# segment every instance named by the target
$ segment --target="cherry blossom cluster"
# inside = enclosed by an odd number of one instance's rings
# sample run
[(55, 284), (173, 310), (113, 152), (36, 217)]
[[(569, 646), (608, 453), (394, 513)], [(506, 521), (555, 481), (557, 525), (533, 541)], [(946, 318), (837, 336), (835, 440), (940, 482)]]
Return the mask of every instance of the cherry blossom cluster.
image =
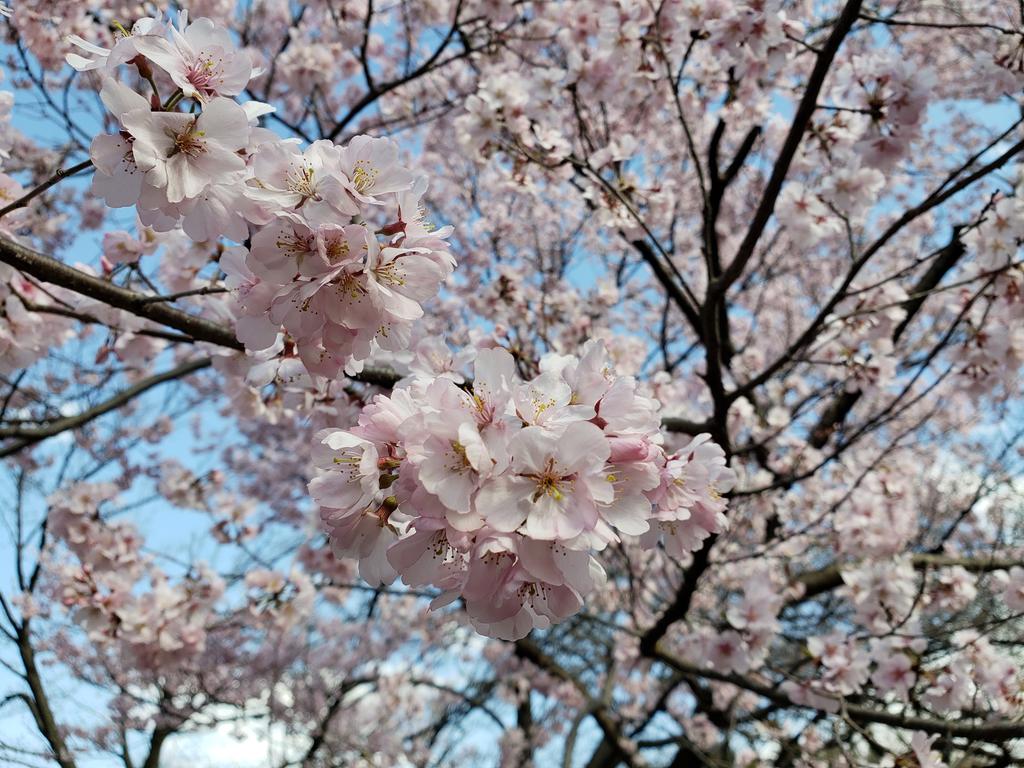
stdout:
[[(167, 667), (172, 669), (184, 659), (204, 651), (208, 623), (225, 588), (223, 580), (203, 564), (196, 564), (185, 577), (172, 583), (142, 552), (142, 537), (131, 522), (105, 520), (100, 508), (116, 501), (119, 491), (115, 484), (81, 482), (50, 498), (50, 519), (53, 532), (77, 557), (78, 563), (62, 563), (57, 570), (56, 597), (97, 645), (112, 645), (142, 667), (154, 669)], [(139, 589), (140, 583), (147, 583), (146, 590)]]
[[(785, 64), (794, 49), (792, 39), (803, 34), (803, 25), (787, 16), (779, 0), (745, 2), (669, 3), (660, 13), (645, 3), (580, 0), (552, 5), (544, 11), (561, 50), (557, 66), (538, 67), (524, 73), (519, 67), (500, 61), (480, 79), (477, 91), (466, 100), (465, 114), (455, 121), (459, 143), (473, 152), (500, 145), (503, 131), (547, 160), (560, 161), (573, 152), (554, 102), (560, 87), (570, 85), (584, 95), (614, 101), (638, 96), (663, 68), (660, 53), (670, 51), (680, 55), (694, 39), (708, 39), (715, 68), (767, 78)], [(620, 134), (594, 154), (621, 161), (635, 154), (639, 147), (633, 136)]]
[(906, 702), (914, 685), (921, 679), (928, 683), (923, 695), (929, 707), (945, 715), (969, 709), (993, 712), (1015, 712), (1019, 706), (1019, 684), (1017, 667), (1013, 660), (991, 643), (990, 639), (972, 629), (955, 632), (952, 639), (957, 651), (929, 662), (924, 661), (927, 644), (923, 637), (908, 634), (864, 639), (838, 633), (810, 638), (807, 645), (808, 653), (816, 667), (814, 681), (789, 681), (782, 686), (791, 700), (829, 712), (839, 712), (843, 698), (862, 694), (870, 685), (881, 698), (887, 696)]
[(316, 595), (315, 587), (309, 577), (301, 570), (294, 567), (288, 575), (273, 570), (257, 569), (246, 574), (245, 582), (248, 589), (248, 607), (250, 612), (257, 620), (283, 630), (291, 627), (309, 616), (313, 609)]
[[(345, 151), (323, 141), (315, 142), (303, 158), (285, 147), (261, 148), (254, 161), (260, 169), (264, 160), (275, 165), (280, 176), (263, 184), (260, 195), (280, 196), (284, 209), (253, 236), (250, 252), (232, 248), (221, 261), (231, 287), (237, 289), (240, 311), (237, 327), (238, 337), (250, 350), (263, 350), (275, 345), (281, 326), (293, 340), (308, 373), (334, 378), (343, 370), (354, 372), (377, 350), (400, 351), (410, 346), (414, 322), (423, 316), (422, 303), (434, 296), (455, 265), (444, 240), (452, 229), (434, 230), (422, 219), (421, 198), (426, 188), (425, 179), (413, 180), (393, 162), (398, 149), (391, 140), (356, 137)], [(340, 185), (337, 191), (280, 192), (282, 187), (307, 181), (294, 182), (296, 164), (302, 178), (325, 186)], [(331, 163), (340, 163), (353, 177), (360, 208), (343, 190)], [(375, 232), (367, 217), (387, 210), (387, 200), (395, 202), (395, 220)], [(302, 205), (305, 193), (334, 201), (332, 206)], [(348, 208), (348, 214), (336, 213), (334, 203)]]
[(974, 258), (969, 268), (970, 275), (989, 280), (984, 289), (984, 301), (974, 300), (974, 291), (963, 289), (949, 299), (949, 311), (967, 313), (969, 330), (956, 352), (959, 380), (969, 392), (979, 392), (1003, 386), (1008, 392), (1016, 392), (1019, 387), (1019, 372), (1024, 364), (1024, 305), (1020, 298), (1024, 293), (1024, 271), (1022, 267), (1021, 248), (1024, 243), (1024, 167), (1017, 166), (1015, 187), (1010, 195), (1002, 195), (989, 208), (978, 226), (964, 235), (964, 245)]
[(0, 356), (0, 374), (6, 375), (25, 368), (46, 355), (53, 344), (60, 343), (71, 336), (71, 322), (59, 315), (29, 310), (31, 308), (52, 306), (53, 300), (27, 277), (4, 264), (0, 264)]
[(1024, 179), (1020, 179), (1015, 194), (1001, 197), (994, 205), (982, 224), (965, 236), (966, 243), (976, 254), (979, 271), (992, 271), (1004, 268), (1020, 260), (1020, 248), (1024, 238), (1024, 199), (1020, 196), (1024, 188)]
[[(309, 372), (332, 377), (344, 369), (354, 371), (378, 349), (397, 350), (409, 345), (412, 323), (423, 315), (421, 304), (434, 296), (455, 266), (445, 241), (452, 228), (434, 229), (424, 218), (422, 200), (428, 182), (400, 164), (396, 142), (359, 135), (344, 147), (322, 139), (304, 149), (257, 124), (260, 117), (274, 111), (267, 103), (234, 101), (258, 72), (224, 29), (205, 17), (190, 22), (184, 10), (171, 25), (154, 18), (141, 19), (108, 50), (73, 36), (72, 41), (88, 55), (68, 54), (68, 62), (78, 70), (102, 72), (101, 100), (118, 122), (118, 132), (96, 136), (89, 152), (96, 169), (92, 190), (112, 208), (135, 206), (141, 225), (162, 233), (179, 228), (198, 243), (225, 238), (252, 246), (232, 250), (220, 263), (238, 297), (237, 336), (253, 352), (273, 347), (282, 329), (291, 338)], [(123, 238), (104, 245), (115, 261), (130, 262), (146, 251), (146, 244)], [(153, 91), (147, 98), (113, 77), (116, 68), (131, 63)], [(157, 80), (171, 83), (172, 92), (164, 99)]]
[(855, 219), (863, 215), (876, 200), (885, 183), (885, 177), (879, 170), (869, 167), (861, 167), (857, 153), (845, 152), (846, 166), (829, 175), (822, 183), (819, 189), (813, 190), (798, 182), (789, 183), (781, 194), (778, 203), (777, 217), (792, 242), (799, 247), (809, 248), (819, 244), (823, 239), (840, 237), (844, 233), (843, 217)]
[[(778, 756), (807, 767), (879, 757), (880, 766), (940, 766), (1011, 757), (1003, 735), (1019, 732), (1024, 574), (1019, 531), (1020, 371), (1024, 358), (1023, 200), (1011, 170), (1024, 148), (1017, 112), (1024, 36), (1018, 3), (796, 3), (785, 0), (608, 0), (375, 2), (191, 0), (170, 21), (139, 0), (23, 0), (0, 8), (0, 33), (11, 50), (0, 105), (0, 208), (32, 198), (0, 218), (0, 235), (137, 295), (129, 312), (77, 292), (94, 283), (0, 268), (0, 434), (18, 504), (3, 515), (48, 523), (11, 540), (9, 564), (40, 576), (7, 602), (2, 622), (34, 643), (41, 686), (71, 678), (107, 692), (99, 712), (85, 716), (51, 690), (56, 726), (24, 746), (44, 755), (64, 733), (71, 754), (116, 753), (134, 765), (165, 763), (194, 732), (281, 728), (280, 763), (514, 764), (600, 761), (751, 764)], [(94, 95), (107, 133), (92, 142), (92, 190), (65, 175), (89, 143)], [(143, 319), (164, 302), (205, 320), (212, 342), (193, 343), (185, 324)], [(391, 391), (352, 381), (363, 359), (407, 377)], [(601, 724), (600, 744), (543, 723), (585, 721)], [(459, 234), (427, 224), (430, 202), (440, 200)], [(562, 622), (532, 637), (537, 657), (502, 641)], [(47, 698), (25, 687), (27, 730)], [(734, 482), (725, 455), (744, 478), (727, 511), (721, 495)], [(668, 432), (663, 425), (720, 434), (725, 453), (705, 435)], [(412, 148), (431, 186), (400, 158)], [(311, 495), (328, 536), (310, 528)], [(54, 129), (25, 137), (42, 112)], [(480, 722), (488, 738), (461, 738)]]
[(922, 503), (911, 480), (901, 473), (889, 471), (880, 471), (866, 476), (859, 486), (856, 494), (852, 494), (834, 523), (837, 549), (844, 553), (856, 557), (878, 557), (895, 556), (904, 550), (917, 531), (916, 520), (912, 513), (916, 504)]
[(734, 480), (720, 448), (700, 434), (675, 453), (664, 449), (655, 401), (642, 395), (634, 378), (616, 376), (603, 343), (588, 341), (579, 357), (550, 354), (540, 361), (539, 374), (527, 381), (519, 374), (514, 356), (500, 347), (478, 350), (471, 384), (457, 374), (412, 376), (388, 396), (380, 395), (364, 408), (353, 430), (329, 429), (318, 433), (313, 457), (319, 472), (309, 485), (337, 555), (358, 558), (362, 577), (371, 584), (387, 584), (398, 575), (410, 586), (432, 585), (443, 591), (432, 605), (438, 607), (461, 597), (474, 626), (485, 635), (509, 639), (522, 637), (533, 628), (546, 628), (577, 612), (587, 594), (603, 581), (605, 573), (593, 555), (624, 536), (638, 537), (647, 548), (662, 544), (673, 556), (682, 557), (725, 526), (723, 493)]
[[(32, 309), (53, 305), (53, 299), (28, 277), (4, 264), (0, 264), (0, 375), (6, 375), (29, 366), (46, 354), (50, 347), (67, 339), (71, 333), (71, 325), (65, 317), (38, 312)], [(26, 191), (15, 178), (4, 171), (18, 133), (10, 123), (10, 114), (13, 103), (13, 93), (0, 90), (0, 208), (7, 206), (22, 196)], [(23, 209), (16, 209), (0, 218), (0, 236), (10, 237), (25, 219)], [(0, 83), (4, 74), (0, 71)]]
[(859, 111), (850, 122), (850, 131), (857, 135), (855, 150), (867, 166), (879, 168), (899, 159), (907, 153), (912, 142), (919, 136), (936, 77), (931, 70), (914, 65), (893, 52), (873, 52), (867, 55), (853, 56), (850, 61), (838, 69), (833, 93), (839, 105)]
[(711, 627), (703, 627), (682, 637), (678, 649), (681, 655), (693, 663), (726, 672), (746, 673), (764, 663), (770, 651), (772, 642), (781, 627), (777, 617), (783, 605), (784, 588), (772, 578), (768, 569), (755, 568), (743, 579), (738, 599), (724, 609), (724, 618), (729, 628), (718, 630)]
[(844, 385), (847, 392), (876, 392), (882, 390), (897, 377), (897, 359), (894, 353), (893, 334), (905, 316), (904, 303), (909, 298), (905, 288), (891, 282), (885, 282), (880, 285), (870, 285), (862, 288), (854, 284), (852, 296), (841, 301), (836, 312), (830, 319), (830, 330), (823, 334), (821, 346), (817, 351), (822, 358), (844, 366), (847, 376)]

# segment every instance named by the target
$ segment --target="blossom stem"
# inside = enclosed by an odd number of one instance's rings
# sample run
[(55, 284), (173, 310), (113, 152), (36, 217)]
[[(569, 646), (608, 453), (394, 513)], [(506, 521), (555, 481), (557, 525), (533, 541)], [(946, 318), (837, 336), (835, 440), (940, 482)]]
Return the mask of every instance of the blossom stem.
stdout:
[(172, 94), (164, 104), (161, 111), (171, 111), (181, 101), (184, 96), (183, 91), (179, 88)]
[(60, 169), (44, 182), (17, 199), (0, 209), (0, 218), (15, 210), (25, 207), (35, 198), (64, 179), (77, 174), (91, 167), (93, 162), (90, 158), (66, 169)]

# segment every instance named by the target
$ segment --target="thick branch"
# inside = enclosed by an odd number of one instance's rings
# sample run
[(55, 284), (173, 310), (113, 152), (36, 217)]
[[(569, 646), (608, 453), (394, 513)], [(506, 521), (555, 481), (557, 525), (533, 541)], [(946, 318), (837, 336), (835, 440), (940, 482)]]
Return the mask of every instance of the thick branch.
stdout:
[[(958, 566), (975, 573), (1009, 569), (1015, 566), (1024, 566), (1024, 560), (986, 558), (982, 559), (962, 558), (933, 554), (917, 554), (912, 557), (913, 567), (918, 570)], [(843, 583), (840, 565), (835, 564), (819, 570), (803, 573), (796, 577), (796, 583), (804, 585), (804, 590), (800, 597), (790, 602), (792, 605), (840, 587)]]
[(649, 243), (642, 239), (628, 240), (650, 267), (656, 278), (694, 329), (699, 333), (700, 329), (700, 323), (698, 311), (689, 300), (679, 285), (665, 267)]
[(819, 94), (839, 48), (856, 21), (862, 4), (861, 0), (849, 0), (837, 20), (828, 39), (818, 55), (787, 135), (747, 232), (732, 261), (714, 289), (708, 291), (721, 293), (743, 273), (771, 216), (792, 162), (816, 107)]
[[(985, 722), (975, 724), (961, 720), (946, 719), (942, 720), (910, 715), (851, 704), (846, 704), (841, 710), (852, 720), (863, 723), (875, 723), (908, 730), (918, 730), (945, 736), (1001, 742), (1024, 737), (1024, 723), (1004, 720)], [(735, 674), (721, 672), (692, 665), (659, 648), (655, 658), (681, 673), (730, 683), (787, 707), (797, 707), (815, 711), (821, 711), (812, 706), (793, 702), (784, 692), (770, 685)]]
[(153, 302), (152, 298), (127, 289), (67, 265), (55, 259), (8, 239), (0, 237), (0, 261), (40, 280), (64, 287), (107, 304), (180, 331), (199, 341), (204, 341), (235, 350), (245, 349), (231, 330), (204, 319), (159, 302)]
[(367, 677), (344, 681), (331, 695), (324, 714), (317, 724), (306, 752), (299, 762), (302, 765), (312, 765), (318, 751), (322, 748), (326, 741), (331, 723), (341, 708), (347, 693), (360, 685), (373, 682), (374, 678)]
[(621, 727), (610, 716), (606, 707), (594, 698), (583, 684), (573, 675), (542, 650), (537, 644), (527, 637), (515, 643), (516, 655), (530, 662), (540, 669), (557, 678), (573, 685), (585, 700), (588, 707), (603, 733), (606, 740), (617, 754), (618, 760), (629, 766), (638, 765), (637, 758), (632, 755), (621, 733)]
[(705, 301), (701, 309), (702, 335), (706, 352), (706, 368), (704, 376), (714, 407), (714, 422), (717, 427), (712, 433), (713, 438), (730, 455), (729, 435), (725, 426), (730, 403), (724, 391), (722, 367), (731, 359), (732, 351), (728, 325), (728, 310), (726, 296), (729, 286), (741, 276), (751, 258), (773, 212), (778, 197), (817, 105), (817, 99), (839, 48), (856, 21), (862, 0), (849, 0), (834, 25), (827, 41), (818, 54), (789, 130), (747, 231), (732, 261), (721, 275), (709, 280)]
[(77, 429), (101, 416), (125, 405), (143, 393), (163, 383), (175, 380), (210, 366), (212, 360), (207, 357), (185, 362), (171, 369), (141, 380), (105, 401), (80, 413), (52, 421), (40, 427), (0, 427), (0, 438), (17, 438), (16, 442), (0, 448), (0, 458), (6, 457), (43, 440), (69, 430)]
[(684, 574), (683, 581), (678, 590), (673, 601), (659, 617), (653, 626), (646, 631), (640, 640), (640, 651), (642, 655), (652, 658), (656, 651), (657, 644), (665, 635), (672, 624), (686, 617), (701, 576), (708, 566), (711, 549), (717, 537), (713, 534), (704, 542), (702, 547), (694, 555), (693, 561)]
[(159, 768), (161, 754), (164, 743), (169, 736), (174, 733), (174, 729), (165, 727), (158, 726), (155, 727), (151, 736), (149, 750), (145, 761), (142, 768)]
[[(0, 261), (45, 282), (63, 287), (141, 317), (181, 331), (193, 340), (206, 342), (237, 351), (244, 351), (244, 347), (236, 338), (231, 329), (169, 306), (165, 302), (168, 297), (154, 297), (127, 289), (69, 266), (53, 258), (0, 236)], [(363, 371), (347, 378), (364, 383), (387, 387), (393, 386), (401, 377), (391, 370), (383, 367), (366, 367)], [(93, 321), (92, 317), (82, 317), (83, 321)], [(38, 311), (49, 311), (45, 308), (37, 307)]]
[(75, 762), (65, 743), (63, 735), (50, 707), (48, 698), (35, 659), (35, 651), (32, 646), (28, 621), (17, 627), (18, 647), (25, 673), (24, 677), (30, 689), (34, 705), (31, 709), (40, 733), (46, 740), (54, 754), (54, 759), (61, 768), (75, 768)]
[[(139, 316), (183, 332), (193, 339), (240, 351), (245, 349), (230, 329), (172, 307), (149, 296), (122, 287), (69, 266), (53, 258), (0, 236), (0, 261), (45, 282), (63, 287)], [(385, 367), (368, 367), (349, 379), (386, 388), (394, 386), (402, 376)], [(664, 430), (695, 434), (708, 431), (709, 424), (668, 417), (662, 421)], [(103, 413), (125, 403), (126, 399), (113, 405)], [(148, 385), (153, 386), (169, 379), (158, 379)], [(0, 436), (27, 436), (21, 433), (5, 435), (0, 430)], [(13, 453), (0, 450), (0, 457)], [(69, 428), (65, 426), (53, 434)]]

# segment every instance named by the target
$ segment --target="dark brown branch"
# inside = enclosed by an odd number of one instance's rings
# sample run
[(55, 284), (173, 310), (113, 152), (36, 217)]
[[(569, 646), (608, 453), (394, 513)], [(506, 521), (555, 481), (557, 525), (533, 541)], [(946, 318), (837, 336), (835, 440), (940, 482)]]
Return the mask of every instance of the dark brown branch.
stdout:
[[(703, 221), (706, 258), (708, 266), (708, 280), (709, 284), (721, 276), (722, 268), (717, 225), (725, 192), (740, 170), (761, 132), (761, 128), (757, 125), (748, 132), (731, 163), (723, 174), (719, 167), (719, 154), (720, 144), (725, 128), (725, 121), (719, 120), (709, 145), (708, 154), (711, 186), (703, 211)], [(735, 352), (730, 333), (727, 303), (723, 300), (717, 302), (717, 310), (714, 320), (716, 325), (715, 336), (718, 342), (722, 364), (728, 369)]]
[[(0, 260), (42, 281), (57, 285), (185, 333), (194, 341), (204, 341), (241, 352), (244, 348), (230, 329), (172, 307), (154, 297), (132, 291), (64, 264), (58, 260), (0, 236)], [(387, 388), (395, 385), (401, 377), (392, 370), (382, 367), (368, 367), (348, 379)], [(665, 430), (696, 434), (708, 431), (709, 424), (669, 417), (663, 420)], [(665, 272), (664, 277), (670, 281), (670, 277)]]
[(680, 286), (662, 263), (652, 247), (645, 239), (628, 240), (650, 267), (656, 278), (679, 309), (690, 323), (693, 328), (699, 332), (700, 327), (699, 314)]
[(127, 404), (143, 393), (163, 383), (175, 380), (210, 366), (212, 359), (205, 357), (181, 364), (167, 371), (146, 378), (99, 404), (78, 414), (55, 420), (40, 427), (0, 427), (0, 438), (16, 438), (15, 442), (0, 448), (0, 458), (11, 455), (39, 442), (67, 431), (77, 429), (98, 418)]
[(195, 296), (214, 295), (228, 292), (227, 288), (220, 286), (204, 286), (199, 288), (181, 291), (173, 294), (149, 296), (145, 297), (145, 303), (163, 302), (170, 303), (182, 298)]
[(653, 657), (656, 651), (657, 644), (665, 635), (672, 624), (686, 617), (701, 576), (708, 566), (711, 549), (717, 539), (716, 535), (711, 535), (694, 555), (692, 563), (686, 570), (681, 584), (672, 602), (640, 639), (640, 651), (643, 656)]
[(298, 762), (302, 765), (312, 765), (317, 754), (324, 745), (328, 736), (330, 724), (342, 707), (346, 694), (355, 688), (361, 685), (374, 682), (375, 678), (365, 677), (345, 681), (329, 697), (324, 715), (319, 721), (312, 736), (310, 744), (302, 758)]
[[(938, 719), (909, 715), (847, 703), (842, 709), (843, 713), (854, 721), (864, 723), (875, 723), (908, 730), (916, 730), (947, 736), (1000, 742), (1024, 737), (1024, 723), (1001, 720), (974, 724), (963, 720)], [(682, 673), (729, 683), (757, 694), (783, 706), (820, 711), (810, 705), (794, 703), (783, 691), (770, 685), (736, 674), (724, 673), (690, 664), (659, 648), (655, 658)]]
[[(31, 641), (29, 621), (25, 621), (16, 626), (17, 644), (25, 674), (24, 678), (30, 688), (33, 705), (30, 707), (38, 729), (49, 745), (53, 753), (53, 758), (60, 768), (75, 768), (75, 762), (64, 740), (63, 734), (54, 716), (36, 663), (35, 654)], [(4, 605), (6, 611), (6, 601)]]
[(605, 739), (616, 753), (617, 760), (629, 766), (637, 765), (635, 759), (625, 744), (620, 725), (611, 717), (606, 707), (592, 696), (586, 687), (577, 678), (541, 649), (535, 642), (528, 638), (524, 638), (515, 642), (515, 652), (517, 656), (532, 663), (538, 668), (558, 679), (570, 683), (583, 697), (591, 713), (604, 735)]
[[(963, 558), (934, 554), (917, 554), (912, 557), (912, 566), (919, 571), (931, 568), (951, 567), (958, 566), (975, 573), (1004, 570), (1017, 566), (1024, 566), (1024, 560), (988, 558), (979, 559)], [(796, 577), (795, 582), (804, 586), (803, 593), (789, 604), (795, 604), (833, 590), (841, 586), (843, 582), (840, 565), (836, 564), (819, 570), (801, 574)]]
[(22, 196), (0, 209), (0, 219), (10, 212), (27, 206), (33, 199), (61, 181), (82, 171), (92, 166), (92, 160), (86, 160), (68, 168), (59, 170), (47, 180)]
[(150, 739), (150, 744), (146, 759), (141, 768), (159, 768), (162, 749), (164, 743), (168, 737), (174, 733), (174, 729), (157, 725), (154, 729)]
[(418, 67), (406, 75), (379, 86), (373, 86), (368, 82), (369, 89), (363, 97), (352, 106), (344, 117), (339, 120), (325, 138), (334, 141), (351, 121), (367, 107), (386, 94), (436, 69), (442, 68), (453, 61), (466, 57), (473, 51), (469, 48), (442, 60), (438, 60), (448, 47), (460, 26), (459, 18), (462, 10), (462, 0), (458, 1), (455, 9), (453, 22), (442, 41), (434, 52)]
[(861, 14), (860, 18), (874, 24), (883, 24), (889, 26), (916, 27), (922, 28), (950, 30), (980, 29), (999, 32), (1004, 35), (1016, 36), (1022, 33), (1018, 30), (989, 23), (977, 22), (934, 22), (905, 19), (898, 19), (891, 17), (879, 17), (866, 14)]
[(204, 341), (235, 350), (245, 349), (231, 330), (204, 319), (155, 301), (150, 297), (127, 289), (69, 266), (55, 259), (6, 238), (0, 237), (0, 261), (40, 280), (64, 287), (107, 304), (180, 331), (198, 341)]
[(744, 271), (771, 216), (792, 162), (816, 107), (819, 94), (839, 48), (856, 21), (862, 4), (861, 0), (849, 0), (837, 19), (829, 37), (818, 55), (787, 135), (747, 232), (732, 262), (714, 286), (709, 287), (709, 293), (722, 294)]

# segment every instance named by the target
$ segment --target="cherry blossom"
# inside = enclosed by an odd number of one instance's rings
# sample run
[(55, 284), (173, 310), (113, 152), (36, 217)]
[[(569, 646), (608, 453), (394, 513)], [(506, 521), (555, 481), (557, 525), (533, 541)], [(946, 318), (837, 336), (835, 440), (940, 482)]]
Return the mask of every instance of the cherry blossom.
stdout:
[(219, 96), (236, 96), (243, 90), (252, 76), (252, 67), (245, 53), (237, 49), (227, 30), (218, 26), (210, 18), (201, 18), (189, 23), (187, 11), (181, 11), (176, 25), (170, 25), (170, 40), (160, 34), (163, 30), (158, 28), (136, 32), (133, 27), (134, 48), (137, 52), (167, 72), (185, 96), (203, 101)]
[[(472, 622), (499, 636), (520, 637), (533, 626), (546, 627), (578, 611), (585, 596), (593, 587), (597, 565), (586, 552), (620, 540), (614, 529), (627, 536), (646, 532), (649, 519), (683, 520), (706, 499), (719, 515), (724, 506), (707, 495), (730, 474), (714, 445), (698, 439), (689, 453), (691, 491), (682, 499), (661, 493), (656, 512), (644, 494), (658, 486), (658, 474), (647, 462), (669, 466), (683, 460), (662, 454), (656, 422), (647, 416), (657, 403), (634, 395), (635, 381), (614, 376), (603, 344), (591, 342), (578, 358), (551, 355), (540, 361), (542, 373), (530, 382), (519, 379), (509, 352), (497, 349), (478, 350), (471, 391), (460, 389), (451, 378), (413, 376), (388, 397), (379, 396), (363, 413), (354, 431), (330, 430), (319, 434), (315, 460), (321, 472), (309, 485), (337, 554), (359, 557), (361, 573), (372, 583), (394, 579), (393, 567), (409, 585), (430, 584), (465, 597)], [(684, 488), (684, 482), (669, 481), (669, 488)], [(682, 546), (700, 545), (696, 535)], [(484, 574), (492, 585), (482, 594)]]
[(130, 31), (120, 28), (113, 47), (109, 49), (94, 44), (77, 35), (68, 35), (68, 41), (85, 53), (89, 54), (95, 58), (89, 58), (78, 53), (70, 52), (66, 54), (66, 61), (78, 71), (83, 72), (102, 68), (109, 72), (133, 59), (140, 53), (135, 44), (139, 41), (148, 42), (149, 38), (155, 38), (164, 34), (165, 28), (159, 19), (146, 17), (135, 21)]
[(248, 122), (245, 112), (230, 99), (216, 98), (209, 102), (198, 117), (176, 113), (158, 113), (133, 111), (124, 115), (125, 127), (133, 136), (132, 151), (138, 169), (145, 173), (144, 182), (165, 191), (169, 202), (174, 203), (197, 196), (215, 180), (245, 169), (245, 163), (236, 153), (245, 146)]
[(797, 765), (1010, 765), (1020, 761), (1024, 554), (1020, 546), (1024, 340), (1024, 130), (1019, 122), (1024, 24), (1019, 3), (796, 3), (777, 0), (553, 0), (543, 3), (443, 0), (407, 3), (192, 0), (170, 10), (132, 0), (28, 0), (0, 6), (0, 31), (9, 53), (0, 69), (0, 545), (0, 705), (6, 722), (0, 760), (35, 765), (169, 765), (196, 751), (275, 766)]

